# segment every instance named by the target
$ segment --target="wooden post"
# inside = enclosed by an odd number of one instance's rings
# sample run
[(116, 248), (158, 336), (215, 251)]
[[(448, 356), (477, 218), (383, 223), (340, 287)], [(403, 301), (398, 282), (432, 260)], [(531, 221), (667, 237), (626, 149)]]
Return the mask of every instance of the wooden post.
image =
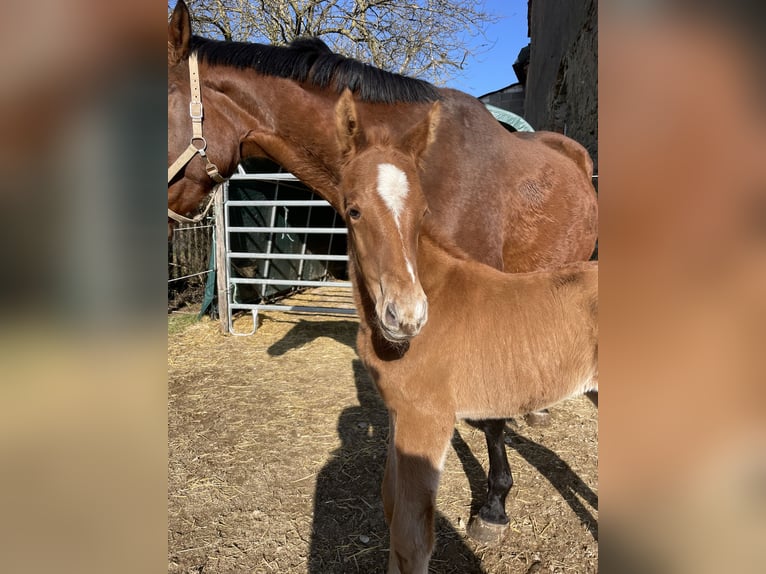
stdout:
[(216, 271), (217, 293), (218, 306), (222, 332), (228, 334), (229, 327), (228, 322), (229, 318), (227, 274), (226, 241), (224, 195), (226, 190), (222, 188), (228, 183), (219, 184), (220, 189), (216, 188), (214, 193), (216, 193), (214, 205), (215, 221), (216, 261)]

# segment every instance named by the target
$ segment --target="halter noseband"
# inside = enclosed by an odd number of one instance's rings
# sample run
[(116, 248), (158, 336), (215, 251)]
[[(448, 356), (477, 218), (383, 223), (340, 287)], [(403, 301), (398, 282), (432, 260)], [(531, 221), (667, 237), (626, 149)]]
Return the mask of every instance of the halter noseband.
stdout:
[[(168, 169), (168, 184), (178, 172), (198, 154), (206, 161), (205, 171), (211, 179), (218, 183), (223, 183), (226, 179), (221, 176), (217, 168), (207, 156), (205, 151), (207, 144), (202, 132), (203, 108), (201, 100), (201, 93), (196, 52), (189, 55), (189, 65), (191, 96), (189, 107), (193, 133), (189, 145)], [(213, 193), (208, 203), (202, 212), (193, 218), (188, 218), (177, 213), (168, 208), (168, 217), (180, 223), (197, 223), (207, 214), (215, 198), (215, 193)]]

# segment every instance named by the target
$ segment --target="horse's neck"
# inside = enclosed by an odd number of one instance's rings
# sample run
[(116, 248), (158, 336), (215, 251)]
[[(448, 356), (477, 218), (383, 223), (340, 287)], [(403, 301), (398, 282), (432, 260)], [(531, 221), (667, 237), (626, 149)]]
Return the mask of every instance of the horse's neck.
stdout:
[(237, 108), (245, 113), (240, 152), (243, 159), (266, 156), (276, 162), (326, 199), (332, 201), (338, 195), (337, 191), (341, 158), (335, 140), (334, 109), (334, 99), (317, 91), (306, 90), (294, 81), (262, 75), (255, 71), (226, 69), (226, 81), (220, 89)]

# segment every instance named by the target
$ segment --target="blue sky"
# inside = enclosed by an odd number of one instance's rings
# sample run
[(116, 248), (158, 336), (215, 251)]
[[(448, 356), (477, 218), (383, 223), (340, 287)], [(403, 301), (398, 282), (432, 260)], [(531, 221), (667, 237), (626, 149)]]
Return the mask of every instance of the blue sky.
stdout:
[(480, 37), (469, 40), (469, 45), (483, 51), (478, 57), (470, 59), (466, 64), (462, 76), (448, 82), (446, 86), (461, 90), (475, 96), (480, 96), (504, 87), (517, 81), (512, 65), (521, 49), (529, 43), (527, 35), (527, 0), (485, 0), (485, 11), (501, 17), (498, 23), (487, 27), (486, 38)]

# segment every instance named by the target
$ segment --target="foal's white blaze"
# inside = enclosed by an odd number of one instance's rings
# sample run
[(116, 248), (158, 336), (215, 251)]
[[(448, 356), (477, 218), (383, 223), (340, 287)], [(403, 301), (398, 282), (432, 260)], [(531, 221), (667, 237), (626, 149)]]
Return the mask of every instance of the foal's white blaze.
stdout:
[[(409, 183), (406, 174), (399, 168), (391, 164), (384, 163), (378, 165), (378, 174), (377, 191), (393, 215), (400, 236), (403, 240), (400, 224), (400, 215), (404, 206), (404, 202), (409, 192)], [(413, 267), (405, 251), (404, 256), (409, 274), (414, 284), (416, 280)]]
[(413, 268), (405, 253), (406, 266), (413, 283), (416, 281)]
[(377, 191), (392, 213), (398, 226), (400, 214), (404, 206), (404, 202), (409, 192), (409, 184), (406, 174), (399, 168), (391, 164), (384, 163), (378, 165), (378, 180)]

